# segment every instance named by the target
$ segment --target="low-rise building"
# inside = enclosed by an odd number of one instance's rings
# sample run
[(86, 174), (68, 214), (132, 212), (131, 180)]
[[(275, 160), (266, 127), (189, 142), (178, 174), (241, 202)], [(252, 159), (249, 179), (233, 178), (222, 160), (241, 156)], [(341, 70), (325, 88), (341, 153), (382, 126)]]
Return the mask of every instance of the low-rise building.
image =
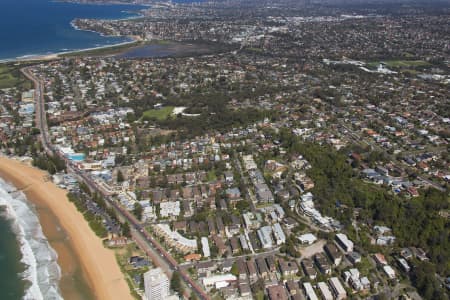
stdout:
[(345, 299), (347, 296), (347, 294), (343, 286), (337, 277), (333, 277), (329, 279), (329, 283), (332, 290), (337, 300)]

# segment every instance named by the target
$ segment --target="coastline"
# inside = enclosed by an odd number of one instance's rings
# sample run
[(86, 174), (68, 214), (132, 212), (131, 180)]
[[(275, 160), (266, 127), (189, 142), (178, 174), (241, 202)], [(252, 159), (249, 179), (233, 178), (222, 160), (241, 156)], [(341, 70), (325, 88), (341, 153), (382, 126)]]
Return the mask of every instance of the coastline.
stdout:
[[(103, 45), (96, 47), (73, 49), (66, 51), (59, 51), (51, 52), (43, 54), (29, 54), (17, 57), (8, 58), (0, 59), (0, 64), (5, 63), (17, 62), (38, 61), (47, 61), (51, 60), (60, 59), (62, 56), (67, 55), (85, 52), (96, 50), (100, 50), (105, 49), (135, 44), (136, 43), (142, 41), (135, 36), (121, 36), (105, 35), (99, 32), (92, 30), (86, 30), (79, 28), (74, 24), (75, 18), (70, 23), (70, 25), (74, 30), (79, 31), (91, 32), (97, 34), (101, 37), (129, 38), (129, 41), (106, 45)], [(145, 8), (143, 8), (137, 12), (133, 12), (134, 15), (111, 19), (94, 19), (97, 20), (104, 20), (121, 21), (137, 19), (146, 17), (140, 12), (151, 7), (151, 5), (147, 4), (138, 4)], [(86, 3), (81, 3), (77, 1), (53, 1), (63, 3), (82, 4), (88, 4)], [(112, 5), (127, 5), (122, 3), (115, 3)], [(101, 4), (89, 3), (89, 5), (103, 5)], [(128, 11), (123, 11), (123, 13), (131, 13)], [(105, 3), (104, 5), (109, 5)]]
[[(22, 162), (4, 157), (0, 157), (0, 177), (12, 184), (19, 189), (23, 188), (28, 200), (35, 205), (44, 234), (58, 255), (58, 262), (62, 272), (60, 287), (64, 298), (71, 299), (133, 299), (128, 286), (115, 258), (113, 251), (104, 247), (100, 238), (95, 235), (85, 221), (83, 216), (67, 198), (66, 191), (59, 188), (51, 182), (47, 180), (48, 174), (45, 172), (32, 167)], [(87, 288), (93, 292), (78, 291)]]

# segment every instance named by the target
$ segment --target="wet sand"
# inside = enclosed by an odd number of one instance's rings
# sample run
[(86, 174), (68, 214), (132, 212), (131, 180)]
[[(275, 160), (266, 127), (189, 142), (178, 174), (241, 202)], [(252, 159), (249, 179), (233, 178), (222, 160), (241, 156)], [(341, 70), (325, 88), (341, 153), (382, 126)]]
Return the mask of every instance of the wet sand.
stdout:
[(122, 300), (133, 299), (123, 275), (116, 261), (113, 251), (105, 248), (100, 240), (89, 227), (83, 216), (67, 198), (65, 190), (59, 188), (48, 180), (48, 174), (16, 160), (0, 157), (0, 176), (20, 189), (25, 188), (24, 192), (29, 200), (35, 205), (43, 231), (52, 246), (58, 254), (58, 262), (62, 272), (60, 287), (64, 299), (84, 300), (95, 299), (118, 299)]

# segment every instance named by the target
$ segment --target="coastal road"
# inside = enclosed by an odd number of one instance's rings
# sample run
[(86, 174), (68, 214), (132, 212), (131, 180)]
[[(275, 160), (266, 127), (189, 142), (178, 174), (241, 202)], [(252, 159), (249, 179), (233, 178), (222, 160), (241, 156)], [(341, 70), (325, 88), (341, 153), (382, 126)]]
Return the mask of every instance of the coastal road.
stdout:
[(202, 300), (209, 300), (210, 298), (198, 283), (193, 280), (185, 271), (180, 269), (177, 262), (143, 227), (132, 214), (122, 207), (111, 197), (104, 192), (92, 179), (72, 165), (68, 160), (55, 150), (49, 139), (48, 128), (45, 109), (44, 88), (44, 84), (33, 74), (29, 68), (24, 68), (20, 70), (26, 77), (34, 83), (35, 87), (36, 115), (36, 125), (40, 130), (40, 136), (43, 148), (49, 155), (57, 155), (66, 161), (67, 171), (74, 174), (93, 190), (101, 194), (104, 198), (120, 217), (128, 222), (133, 232), (133, 236), (138, 245), (142, 247), (145, 252), (151, 257), (159, 256), (162, 260), (157, 260), (162, 268), (169, 274), (175, 271), (178, 271), (182, 280), (188, 288)]
[(48, 140), (48, 126), (46, 118), (45, 106), (44, 91), (44, 84), (36, 77), (32, 73), (28, 67), (26, 67), (21, 69), (21, 71), (29, 80), (33, 82), (35, 89), (35, 94), (34, 94), (36, 102), (35, 114), (36, 118), (35, 117), (36, 126), (40, 131), (40, 136), (42, 145), (44, 149), (47, 154), (51, 155), (53, 154), (53, 150)]

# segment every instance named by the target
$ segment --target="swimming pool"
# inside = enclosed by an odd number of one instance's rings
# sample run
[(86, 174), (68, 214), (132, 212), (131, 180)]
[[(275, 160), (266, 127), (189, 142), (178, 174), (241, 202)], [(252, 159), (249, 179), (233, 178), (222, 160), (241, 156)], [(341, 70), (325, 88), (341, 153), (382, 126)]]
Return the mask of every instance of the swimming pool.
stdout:
[(74, 153), (72, 154), (68, 154), (68, 156), (67, 156), (70, 160), (78, 162), (80, 161), (84, 161), (85, 159), (85, 154), (81, 153)]

